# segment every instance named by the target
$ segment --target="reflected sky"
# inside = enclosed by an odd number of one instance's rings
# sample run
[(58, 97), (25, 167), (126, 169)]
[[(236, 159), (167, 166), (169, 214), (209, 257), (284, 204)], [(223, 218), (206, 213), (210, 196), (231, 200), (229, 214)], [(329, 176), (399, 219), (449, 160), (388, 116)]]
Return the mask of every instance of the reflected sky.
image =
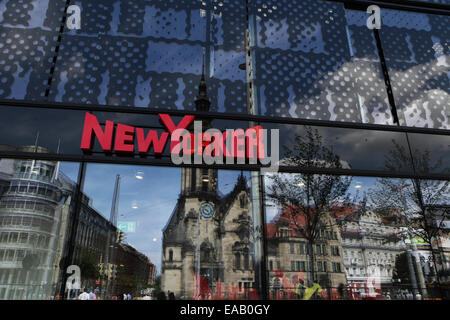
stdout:
[[(137, 166), (88, 164), (86, 172), (84, 192), (92, 201), (91, 206), (109, 220), (113, 196), (115, 179), (118, 173), (121, 178), (119, 199), (118, 222), (136, 222), (136, 232), (126, 232), (126, 242), (133, 246), (139, 251), (147, 255), (156, 266), (159, 272), (161, 271), (162, 231), (176, 205), (180, 191), (181, 169), (177, 168), (147, 167)], [(228, 171), (221, 170), (218, 175), (219, 193), (228, 194), (233, 188), (240, 173), (239, 171)]]
[[(377, 182), (378, 178), (366, 177), (352, 177), (352, 180), (347, 191), (350, 198), (355, 200), (362, 201), (364, 194), (369, 194), (372, 189), (374, 188)], [(273, 220), (281, 211), (280, 207), (268, 199), (264, 200), (266, 205), (265, 209), (266, 217), (266, 222), (272, 222)], [(264, 180), (266, 191), (271, 184), (271, 180), (267, 175)], [(287, 177), (293, 174), (281, 174)]]
[(60, 162), (60, 171), (64, 173), (72, 182), (76, 183), (78, 178), (79, 165), (78, 163), (64, 162)]

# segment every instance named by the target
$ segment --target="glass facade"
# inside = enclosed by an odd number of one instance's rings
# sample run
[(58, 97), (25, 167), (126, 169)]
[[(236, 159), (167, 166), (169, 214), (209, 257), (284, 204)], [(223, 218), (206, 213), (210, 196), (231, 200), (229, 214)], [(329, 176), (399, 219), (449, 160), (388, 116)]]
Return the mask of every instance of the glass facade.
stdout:
[(1, 247), (0, 251), (1, 267), (1, 279), (0, 291), (2, 299), (45, 299), (54, 294), (59, 278), (62, 259), (68, 246), (66, 233), (71, 222), (71, 217), (74, 206), (73, 194), (75, 187), (75, 182), (78, 169), (78, 165), (74, 163), (59, 163), (48, 161), (1, 159), (2, 174), (2, 193), (0, 203), (1, 214), (0, 219)]
[[(373, 1), (381, 7), (381, 29), (368, 28), (368, 8), (346, 1), (304, 0), (116, 0), (112, 1), (2, 0), (0, 10), (0, 300), (179, 300), (413, 300), (450, 299), (450, 268), (450, 54), (449, 1)], [(186, 157), (181, 163), (174, 160), (176, 129), (186, 129), (178, 140)], [(221, 150), (225, 155), (209, 163), (205, 153)]]

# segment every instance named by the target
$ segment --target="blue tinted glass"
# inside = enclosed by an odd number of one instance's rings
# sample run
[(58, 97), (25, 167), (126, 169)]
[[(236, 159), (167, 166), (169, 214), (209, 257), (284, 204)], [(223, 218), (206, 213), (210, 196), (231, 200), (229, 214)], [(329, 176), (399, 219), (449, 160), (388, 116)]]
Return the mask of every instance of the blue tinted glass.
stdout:
[(366, 12), (353, 10), (346, 10), (347, 31), (349, 38), (349, 47), (352, 58), (352, 62), (349, 66), (352, 70), (353, 79), (356, 83), (354, 90), (358, 98), (357, 102), (360, 110), (362, 122), (368, 123), (389, 124), (393, 124), (393, 121), (388, 99), (382, 71), (376, 42), (373, 31), (367, 28), (367, 20), (369, 15)]
[(82, 28), (78, 30), (66, 30), (62, 39), (61, 53), (56, 67), (49, 99), (59, 102), (65, 102), (192, 110), (197, 94), (204, 59), (208, 94), (212, 103), (210, 111), (245, 112), (245, 72), (239, 69), (239, 65), (245, 62), (244, 44), (245, 28), (245, 3), (233, 1), (197, 1), (191, 0), (177, 1), (145, 0), (122, 1), (83, 1), (77, 2), (82, 11)]
[(448, 16), (443, 16), (383, 9), (382, 14), (382, 27), (380, 33), (387, 64), (401, 123), (410, 126), (442, 128), (449, 128), (450, 100), (450, 37), (449, 20)]
[(257, 113), (265, 115), (274, 115), (312, 119), (374, 123), (393, 124), (373, 32), (366, 27), (367, 13), (344, 9), (343, 4), (324, 1), (257, 1), (252, 9), (254, 30), (254, 55)]
[(23, 100), (40, 100), (44, 97), (52, 63), (65, 1), (37, 0), (25, 0), (21, 1), (11, 0), (0, 2), (0, 98)]
[(448, 4), (446, 5), (450, 4), (450, 1), (448, 0), (418, 0), (416, 1), (429, 3), (442, 4)]

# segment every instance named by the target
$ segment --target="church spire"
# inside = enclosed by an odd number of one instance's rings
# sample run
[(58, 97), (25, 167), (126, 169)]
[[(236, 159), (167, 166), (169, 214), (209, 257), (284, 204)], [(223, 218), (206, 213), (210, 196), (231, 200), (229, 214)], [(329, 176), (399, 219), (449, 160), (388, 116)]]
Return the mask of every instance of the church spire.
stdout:
[(211, 102), (210, 101), (207, 94), (207, 86), (205, 78), (205, 52), (203, 52), (202, 74), (199, 86), (199, 91), (196, 101), (195, 99), (196, 111), (199, 111), (208, 112), (210, 109)]

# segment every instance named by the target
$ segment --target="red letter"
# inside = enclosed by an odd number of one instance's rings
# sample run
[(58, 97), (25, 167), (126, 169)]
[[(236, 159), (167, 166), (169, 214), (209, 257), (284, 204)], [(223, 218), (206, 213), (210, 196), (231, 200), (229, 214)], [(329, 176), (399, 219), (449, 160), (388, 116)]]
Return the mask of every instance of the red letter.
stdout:
[[(250, 159), (254, 159), (255, 155), (254, 149), (256, 146), (257, 150), (257, 158), (259, 159), (263, 159), (264, 157), (264, 150), (265, 148), (263, 138), (264, 138), (262, 126), (257, 126), (246, 129), (246, 153), (248, 158)], [(256, 138), (255, 136), (253, 133), (256, 133)]]
[(233, 131), (232, 136), (232, 153), (233, 157), (238, 158), (245, 158), (245, 151), (244, 147), (245, 141), (245, 133), (243, 129), (238, 129)]
[[(205, 132), (206, 133), (200, 133), (198, 134), (197, 145), (197, 154), (201, 156), (204, 154), (204, 148), (205, 148), (209, 147), (212, 143), (211, 142), (211, 135)], [(208, 150), (209, 154), (210, 157), (211, 155), (212, 148)]]
[[(227, 147), (227, 143), (228, 133), (231, 133), (231, 131), (226, 130), (228, 131), (223, 132), (222, 139), (222, 144), (221, 149), (218, 148), (216, 149), (218, 153), (222, 152), (225, 158), (230, 157), (232, 157), (232, 152), (231, 154)], [(217, 145), (215, 145), (215, 149), (217, 147), (220, 147), (220, 145), (219, 141), (217, 141)], [(233, 146), (233, 144), (231, 140), (231, 146)], [(215, 153), (214, 155), (216, 156), (217, 154)], [(216, 139), (214, 142), (216, 143)]]
[(133, 153), (134, 151), (134, 127), (126, 125), (120, 124), (117, 125), (117, 126), (115, 142), (115, 152)]
[(159, 114), (159, 116), (163, 123), (166, 128), (169, 132), (171, 134), (177, 129), (186, 129), (194, 119), (194, 116), (192, 116), (188, 115), (183, 117), (183, 118), (177, 126), (176, 127), (171, 118), (168, 114)]
[(160, 140), (158, 138), (158, 134), (156, 130), (150, 130), (147, 135), (147, 137), (144, 137), (144, 130), (141, 128), (136, 128), (138, 146), (139, 152), (144, 154), (147, 153), (152, 143), (153, 143), (153, 147), (155, 155), (161, 155), (163, 151), (169, 134), (166, 132), (162, 132)]
[[(159, 114), (159, 116), (164, 125), (171, 135), (176, 129), (186, 129), (191, 123), (194, 119), (194, 116), (192, 116), (188, 115), (183, 117), (183, 118), (178, 125), (176, 127), (171, 118), (168, 114)], [(171, 141), (171, 145), (170, 149), (172, 154), (174, 152), (173, 150), (179, 143), (179, 141)], [(191, 139), (192, 147), (194, 144), (194, 139)]]
[(114, 123), (111, 121), (106, 121), (105, 132), (103, 132), (101, 127), (98, 122), (97, 117), (87, 112), (85, 116), (85, 121), (83, 131), (81, 145), (81, 149), (84, 151), (91, 151), (92, 147), (93, 139), (92, 132), (94, 132), (103, 150), (107, 152), (111, 152), (114, 127)]

